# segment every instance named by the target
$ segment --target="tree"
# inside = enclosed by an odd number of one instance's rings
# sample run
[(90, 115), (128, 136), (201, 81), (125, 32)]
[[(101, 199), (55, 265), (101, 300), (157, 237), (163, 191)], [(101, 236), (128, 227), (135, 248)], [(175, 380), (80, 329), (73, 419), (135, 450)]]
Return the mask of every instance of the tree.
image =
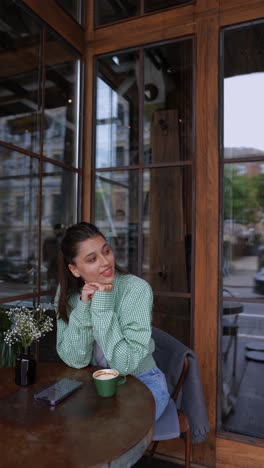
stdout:
[(224, 219), (231, 219), (235, 222), (245, 225), (254, 224), (259, 221), (260, 213), (264, 205), (264, 178), (261, 178), (264, 174), (260, 174), (257, 176), (252, 176), (248, 174), (240, 174), (237, 166), (232, 164), (226, 164), (224, 172)]

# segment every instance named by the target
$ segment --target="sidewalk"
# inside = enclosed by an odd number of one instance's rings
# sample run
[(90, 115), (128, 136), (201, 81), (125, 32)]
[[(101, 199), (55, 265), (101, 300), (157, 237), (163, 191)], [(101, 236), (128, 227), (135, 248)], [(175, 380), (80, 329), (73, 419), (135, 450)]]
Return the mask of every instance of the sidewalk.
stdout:
[[(228, 274), (224, 275), (223, 280), (223, 286), (226, 288), (230, 288), (231, 293), (235, 295), (240, 295), (250, 297), (258, 297), (263, 298), (263, 296), (254, 293), (254, 278), (257, 271), (257, 256), (249, 256), (245, 257), (241, 257), (233, 260), (229, 262), (228, 270)], [(242, 288), (247, 288), (247, 292), (240, 289)]]

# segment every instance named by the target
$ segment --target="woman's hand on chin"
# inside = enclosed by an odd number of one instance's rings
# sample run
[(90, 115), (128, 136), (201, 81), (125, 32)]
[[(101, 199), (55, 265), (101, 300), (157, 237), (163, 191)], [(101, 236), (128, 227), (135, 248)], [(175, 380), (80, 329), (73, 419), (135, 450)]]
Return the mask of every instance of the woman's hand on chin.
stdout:
[(103, 284), (98, 282), (92, 282), (90, 283), (85, 283), (82, 290), (81, 299), (84, 302), (89, 302), (93, 297), (95, 292), (98, 291), (112, 291), (113, 287), (112, 283), (107, 284)]

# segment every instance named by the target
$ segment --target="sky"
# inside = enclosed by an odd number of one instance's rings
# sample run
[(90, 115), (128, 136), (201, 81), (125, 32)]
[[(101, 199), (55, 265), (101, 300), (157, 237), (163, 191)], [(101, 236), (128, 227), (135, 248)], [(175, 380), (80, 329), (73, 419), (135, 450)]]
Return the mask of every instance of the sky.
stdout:
[(264, 150), (264, 73), (253, 73), (251, 74), (237, 76), (229, 78), (225, 78), (224, 83), (224, 147), (244, 147)]
[[(253, 148), (259, 150), (264, 151), (264, 72), (245, 74), (224, 79), (224, 148)], [(98, 97), (101, 97), (97, 101), (97, 117), (98, 119), (116, 116), (117, 106), (117, 97), (116, 93), (111, 93), (109, 88), (102, 80), (98, 80)], [(101, 157), (104, 161), (109, 155), (109, 137), (111, 141), (109, 131), (111, 126), (103, 125), (100, 129), (99, 142), (98, 149)]]

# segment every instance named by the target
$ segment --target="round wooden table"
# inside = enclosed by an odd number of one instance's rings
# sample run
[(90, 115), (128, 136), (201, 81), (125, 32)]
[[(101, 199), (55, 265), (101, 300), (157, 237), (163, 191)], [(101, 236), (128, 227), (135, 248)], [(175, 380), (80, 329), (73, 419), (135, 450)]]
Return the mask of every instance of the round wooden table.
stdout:
[[(151, 393), (145, 385), (132, 376), (128, 376), (125, 384), (118, 387), (116, 396), (109, 398), (97, 397), (91, 375), (95, 368), (90, 367), (80, 370), (71, 368), (61, 363), (38, 363), (37, 383), (28, 387), (19, 387), (14, 382), (14, 369), (0, 369), (0, 448), (1, 466), (11, 468), (27, 468), (32, 465), (41, 468), (68, 468), (103, 467), (124, 468), (132, 466), (143, 454), (152, 440), (155, 416), (155, 404)], [(79, 380), (85, 383), (82, 387), (55, 407), (49, 406), (46, 402), (33, 399), (34, 394), (58, 380), (65, 377)]]

